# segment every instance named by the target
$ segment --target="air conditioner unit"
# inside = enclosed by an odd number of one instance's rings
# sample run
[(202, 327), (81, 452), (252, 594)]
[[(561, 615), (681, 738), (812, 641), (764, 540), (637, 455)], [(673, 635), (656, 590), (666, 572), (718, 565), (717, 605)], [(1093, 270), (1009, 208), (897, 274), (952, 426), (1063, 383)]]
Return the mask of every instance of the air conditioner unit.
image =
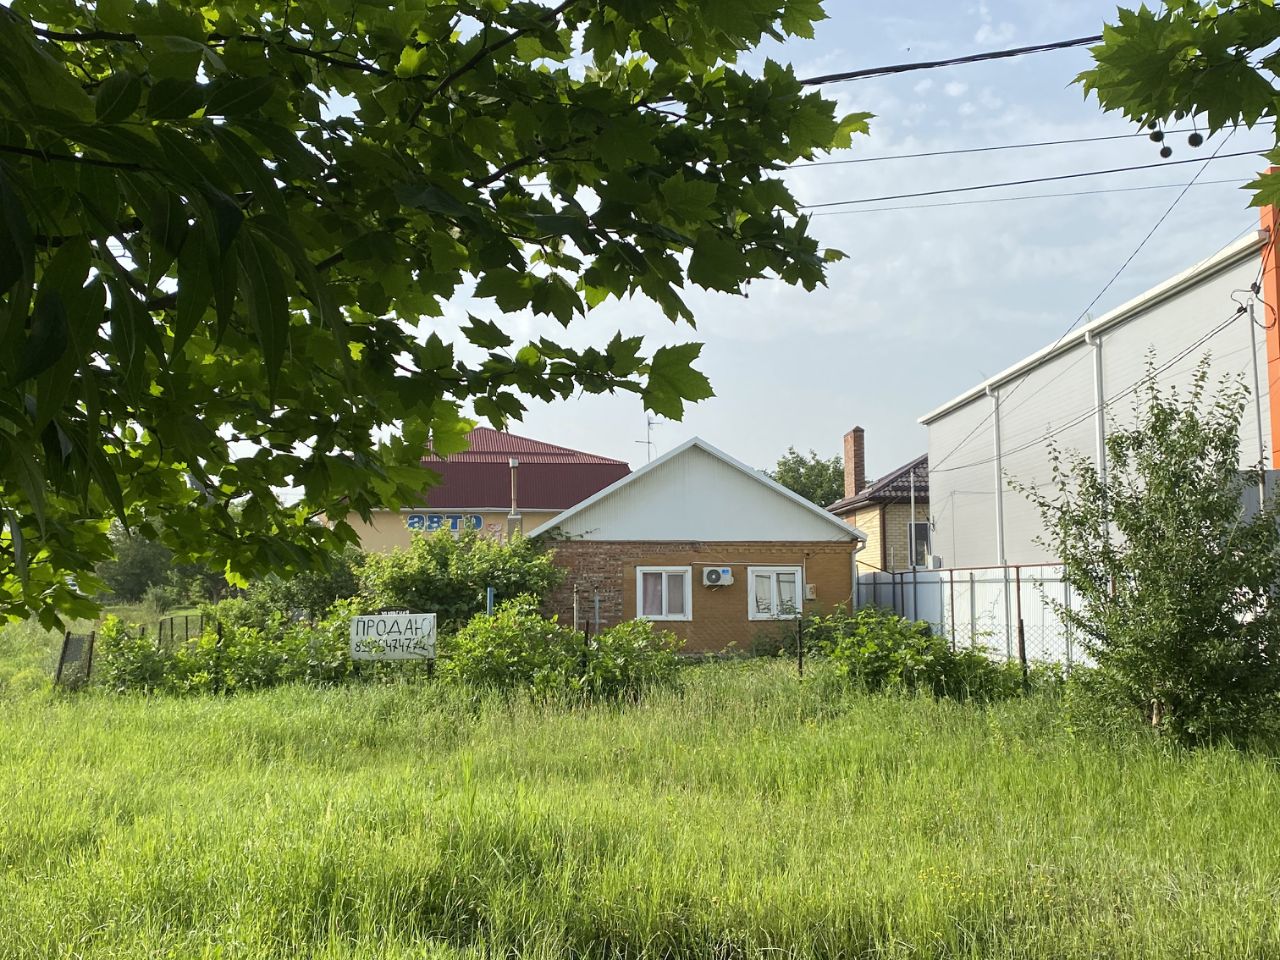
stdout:
[(734, 581), (731, 568), (726, 567), (722, 568), (707, 567), (703, 569), (703, 576), (702, 581), (704, 586), (725, 586), (732, 585)]

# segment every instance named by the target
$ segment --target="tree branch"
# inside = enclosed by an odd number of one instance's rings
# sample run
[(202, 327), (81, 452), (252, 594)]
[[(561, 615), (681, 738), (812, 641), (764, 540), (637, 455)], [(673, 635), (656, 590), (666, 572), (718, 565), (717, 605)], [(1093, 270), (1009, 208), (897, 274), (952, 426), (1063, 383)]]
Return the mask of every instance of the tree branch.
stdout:
[[(474, 68), (487, 57), (513, 43), (523, 36), (532, 31), (532, 27), (517, 29), (491, 44), (484, 45), (463, 64), (445, 76), (428, 95), (427, 99), (433, 99), (448, 88), (455, 81)], [(546, 12), (540, 19), (545, 23), (553, 21), (578, 0), (564, 0), (559, 5)]]
[(54, 153), (14, 145), (0, 144), (0, 151), (50, 162), (56, 161), (69, 162), (93, 166), (124, 170), (139, 171), (146, 169), (143, 165), (131, 162), (104, 160), (81, 155)]

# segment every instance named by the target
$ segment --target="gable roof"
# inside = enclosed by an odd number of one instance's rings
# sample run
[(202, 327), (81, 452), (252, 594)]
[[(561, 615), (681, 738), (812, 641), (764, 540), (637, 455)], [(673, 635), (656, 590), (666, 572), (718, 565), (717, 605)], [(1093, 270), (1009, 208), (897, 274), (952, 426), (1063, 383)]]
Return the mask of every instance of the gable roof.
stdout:
[(430, 509), (455, 510), (509, 510), (511, 502), (510, 458), (517, 459), (517, 506), (524, 511), (562, 510), (580, 502), (628, 474), (631, 468), (625, 462), (478, 426), (469, 435), (470, 449), (443, 458), (428, 456), (421, 458), (422, 466), (439, 475), (439, 482), (424, 492), (424, 505)]
[[(450, 463), (500, 463), (506, 467), (510, 457), (517, 457), (522, 465), (526, 463), (589, 463), (627, 466), (624, 461), (609, 458), (477, 425), (468, 435), (469, 449), (450, 455), (446, 461)], [(424, 464), (432, 465), (445, 462), (441, 457), (427, 456), (422, 458)]]
[(925, 454), (873, 482), (857, 494), (838, 501), (827, 508), (832, 514), (843, 515), (864, 505), (909, 502), (911, 496), (911, 480), (914, 473), (915, 498), (918, 503), (928, 503), (929, 489), (928, 455)]
[[(829, 539), (866, 540), (866, 535), (861, 531), (841, 521), (828, 512), (781, 485), (763, 473), (746, 465), (699, 437), (694, 437), (539, 526), (530, 533), (529, 537), (537, 537), (564, 525), (568, 521), (581, 517), (586, 512), (628, 490), (633, 491), (672, 462), (698, 451), (708, 456), (721, 466), (761, 487), (770, 495), (782, 498), (791, 509), (799, 508), (810, 521), (817, 520), (821, 523), (813, 528), (825, 530)], [(656, 537), (651, 539), (707, 539), (691, 533), (674, 538)], [(650, 539), (647, 537), (624, 537), (623, 539)]]

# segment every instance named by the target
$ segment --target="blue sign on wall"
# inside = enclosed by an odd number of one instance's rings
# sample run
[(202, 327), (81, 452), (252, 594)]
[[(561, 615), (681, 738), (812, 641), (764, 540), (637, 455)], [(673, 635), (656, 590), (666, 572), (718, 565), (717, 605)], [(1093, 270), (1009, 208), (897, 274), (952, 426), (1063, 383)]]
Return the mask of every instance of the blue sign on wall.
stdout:
[(481, 515), (448, 514), (432, 513), (411, 513), (406, 518), (406, 525), (411, 530), (419, 530), (427, 532), (433, 532), (446, 529), (456, 533), (464, 529), (481, 529), (483, 525), (483, 519)]

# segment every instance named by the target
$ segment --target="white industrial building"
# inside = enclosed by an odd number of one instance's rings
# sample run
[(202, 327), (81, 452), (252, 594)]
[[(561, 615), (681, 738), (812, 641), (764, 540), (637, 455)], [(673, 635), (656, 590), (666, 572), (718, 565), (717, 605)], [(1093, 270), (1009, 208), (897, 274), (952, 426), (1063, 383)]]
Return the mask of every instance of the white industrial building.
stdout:
[(1275, 227), (1274, 210), (1263, 213), (1265, 230), (1254, 233), (927, 414), (930, 505), (935, 565), (956, 568), (1052, 563), (1056, 558), (1036, 541), (1042, 530), (1038, 511), (1009, 481), (1042, 486), (1050, 481), (1049, 441), (1063, 450), (1090, 455), (1105, 469), (1104, 436), (1113, 425), (1133, 422), (1135, 395), (1144, 379), (1149, 356), (1153, 359), (1161, 385), (1186, 389), (1201, 358), (1210, 353), (1212, 381), (1228, 376), (1242, 379), (1254, 395), (1242, 425), (1240, 461), (1243, 468), (1269, 462), (1275, 448), (1268, 383), (1280, 374), (1280, 347), (1266, 341), (1277, 336), (1274, 308), (1278, 288), (1274, 246), (1268, 239)]

